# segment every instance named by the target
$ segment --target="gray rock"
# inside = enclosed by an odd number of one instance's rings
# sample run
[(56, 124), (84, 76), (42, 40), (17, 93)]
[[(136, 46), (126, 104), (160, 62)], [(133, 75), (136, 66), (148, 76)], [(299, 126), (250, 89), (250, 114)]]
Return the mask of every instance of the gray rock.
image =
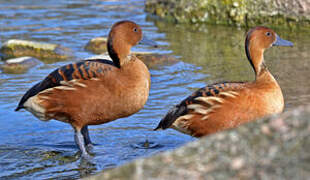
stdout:
[(309, 139), (310, 131), (310, 106), (305, 107), (300, 107), (277, 116), (259, 120), (240, 126), (237, 128), (217, 133), (190, 143), (182, 147), (171, 152), (164, 152), (149, 158), (139, 159), (133, 162), (117, 168), (103, 172), (97, 175), (85, 179), (98, 179), (282, 179), (308, 179), (310, 176), (310, 143)]

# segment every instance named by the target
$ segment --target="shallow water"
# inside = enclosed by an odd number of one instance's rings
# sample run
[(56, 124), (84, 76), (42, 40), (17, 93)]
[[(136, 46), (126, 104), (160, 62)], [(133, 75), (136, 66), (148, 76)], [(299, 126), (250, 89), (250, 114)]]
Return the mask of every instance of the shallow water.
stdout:
[[(246, 30), (228, 27), (210, 26), (194, 26), (176, 25), (162, 22), (150, 17), (143, 11), (144, 2), (140, 0), (124, 1), (56, 1), (47, 0), (43, 2), (13, 0), (9, 1), (0, 1), (0, 39), (2, 43), (7, 40), (13, 38), (39, 41), (60, 44), (73, 50), (77, 58), (71, 61), (47, 63), (35, 67), (24, 74), (8, 74), (0, 73), (0, 178), (12, 179), (78, 178), (120, 165), (134, 159), (174, 148), (195, 139), (172, 130), (156, 132), (151, 131), (171, 106), (186, 97), (193, 91), (209, 83), (226, 80), (238, 81), (243, 80), (254, 80), (253, 72), (246, 58), (244, 51), (244, 35)], [(154, 66), (150, 69), (152, 76), (152, 85), (149, 99), (144, 109), (132, 116), (102, 125), (89, 127), (92, 140), (96, 144), (93, 151), (95, 157), (89, 162), (80, 160), (73, 139), (73, 130), (69, 125), (56, 121), (52, 121), (45, 123), (40, 121), (26, 111), (14, 112), (16, 106), (24, 92), (54, 69), (59, 66), (94, 55), (84, 50), (85, 44), (92, 38), (107, 34), (112, 24), (123, 19), (133, 20), (142, 26), (143, 32), (151, 39), (157, 41), (160, 47), (156, 49), (138, 46), (133, 50), (157, 52), (162, 54), (169, 53), (180, 60), (175, 63), (167, 63)], [(266, 52), (265, 59), (270, 70), (275, 76), (283, 90), (286, 102), (286, 110), (299, 105), (309, 104), (310, 96), (310, 76), (309, 72), (310, 62), (310, 38), (308, 33), (289, 31), (276, 30), (282, 38), (290, 40), (296, 45), (292, 48), (284, 47), (274, 47)], [(158, 145), (153, 148), (136, 148), (147, 140)]]

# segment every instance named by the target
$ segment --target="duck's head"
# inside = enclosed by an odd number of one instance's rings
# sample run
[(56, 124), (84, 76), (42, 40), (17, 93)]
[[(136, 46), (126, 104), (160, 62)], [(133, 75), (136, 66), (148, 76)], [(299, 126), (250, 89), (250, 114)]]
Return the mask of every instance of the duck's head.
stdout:
[(255, 48), (264, 50), (272, 46), (293, 46), (293, 43), (289, 41), (282, 39), (271, 29), (266, 27), (260, 26), (258, 26), (248, 31), (246, 39), (246, 45), (253, 44), (251, 45), (255, 45)]
[(122, 21), (115, 23), (112, 27), (109, 33), (108, 40), (107, 49), (108, 47), (108, 52), (113, 61), (116, 66), (120, 68), (122, 64), (122, 60), (126, 58), (130, 53), (130, 51), (131, 47), (137, 45), (142, 39), (142, 31), (139, 25), (131, 21)]
[(265, 49), (267, 49), (272, 46), (293, 46), (293, 43), (289, 41), (282, 39), (271, 29), (266, 27), (260, 26), (253, 28), (248, 31), (245, 42), (245, 48), (247, 57), (254, 69), (257, 74), (260, 71), (261, 67), (260, 67), (263, 62), (263, 54)]

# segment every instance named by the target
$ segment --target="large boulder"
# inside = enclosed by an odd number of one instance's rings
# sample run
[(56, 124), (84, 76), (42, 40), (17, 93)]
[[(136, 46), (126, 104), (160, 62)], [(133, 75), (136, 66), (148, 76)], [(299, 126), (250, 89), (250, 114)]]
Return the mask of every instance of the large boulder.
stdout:
[(310, 135), (310, 105), (304, 107), (300, 107), (284, 113), (279, 116), (262, 119), (240, 126), (237, 128), (220, 132), (195, 141), (188, 144), (171, 152), (164, 152), (149, 158), (139, 159), (133, 162), (117, 168), (103, 172), (97, 175), (87, 178), (93, 180), (98, 179), (198, 179), (300, 179), (308, 179), (310, 176), (310, 155), (309, 151), (310, 147), (310, 143), (309, 139)]

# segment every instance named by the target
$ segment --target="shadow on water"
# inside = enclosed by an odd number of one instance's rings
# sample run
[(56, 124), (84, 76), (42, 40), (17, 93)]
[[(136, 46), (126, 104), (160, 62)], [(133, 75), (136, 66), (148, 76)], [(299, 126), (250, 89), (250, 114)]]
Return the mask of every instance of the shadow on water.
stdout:
[[(129, 19), (135, 21), (142, 26), (144, 33), (150, 38), (157, 41), (160, 46), (157, 50), (139, 46), (133, 50), (151, 51), (161, 53), (170, 53), (177, 58), (178, 62), (158, 65), (151, 68), (152, 84), (149, 99), (144, 109), (132, 116), (99, 126), (90, 126), (90, 136), (95, 145), (93, 151), (94, 157), (89, 161), (80, 160), (73, 138), (73, 131), (69, 125), (55, 121), (42, 123), (25, 110), (17, 113), (13, 111), (24, 92), (54, 69), (67, 63), (77, 61), (56, 62), (32, 68), (29, 72), (19, 75), (0, 73), (0, 102), (5, 102), (0, 104), (0, 178), (11, 179), (17, 179), (78, 178), (120, 165), (132, 160), (175, 148), (195, 139), (172, 130), (152, 132), (152, 130), (171, 106), (177, 103), (197, 89), (211, 83), (222, 81), (231, 81), (254, 80), (254, 73), (246, 58), (244, 51), (244, 42), (245, 30), (236, 28), (205, 25), (189, 25), (171, 24), (147, 18), (143, 10), (143, 0), (123, 1), (73, 1), (60, 1), (57, 5), (52, 1), (47, 0), (43, 4), (38, 2), (19, 1), (15, 0), (0, 4), (0, 36), (1, 42), (14, 38), (41, 41), (60, 44), (73, 50), (78, 60), (93, 55), (84, 51), (84, 45), (92, 38), (102, 35), (107, 35), (110, 27), (114, 22), (125, 19)], [(275, 30), (282, 38), (290, 40), (296, 44), (293, 48), (276, 47), (266, 51), (265, 58), (267, 65), (278, 81), (283, 90), (286, 102), (286, 109), (305, 104), (310, 104), (310, 76), (309, 72), (310, 62), (310, 39), (307, 33)]]

